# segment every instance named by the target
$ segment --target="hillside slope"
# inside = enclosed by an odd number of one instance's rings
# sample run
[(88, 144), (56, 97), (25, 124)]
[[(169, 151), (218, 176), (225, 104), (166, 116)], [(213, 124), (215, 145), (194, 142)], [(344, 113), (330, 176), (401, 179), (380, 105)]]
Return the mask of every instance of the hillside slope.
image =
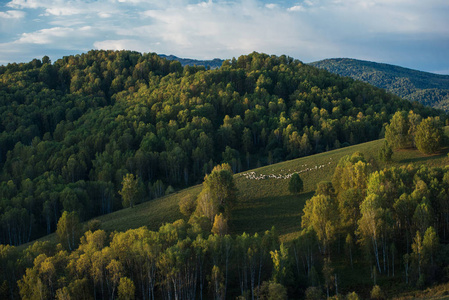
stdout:
[[(291, 268), (296, 267), (297, 274), (293, 269), (285, 283), (288, 287), (289, 299), (297, 299), (307, 293), (306, 289), (309, 285), (306, 273), (302, 269), (307, 270), (306, 266), (301, 263), (304, 253), (313, 253), (313, 263), (319, 271), (324, 270), (322, 258), (317, 246), (312, 239), (312, 246), (304, 240), (304, 234), (300, 232), (301, 217), (304, 205), (313, 194), (316, 184), (323, 180), (330, 180), (340, 158), (361, 151), (374, 170), (408, 165), (407, 170), (414, 169), (410, 165), (421, 166), (418, 177), (428, 174), (425, 167), (440, 167), (448, 164), (447, 148), (435, 155), (425, 156), (414, 150), (395, 151), (392, 162), (386, 163), (380, 162), (376, 159), (378, 151), (383, 144), (383, 140), (374, 141), (280, 163), (240, 173), (234, 175), (239, 191), (237, 203), (231, 214), (230, 226), (232, 237), (224, 237), (229, 243), (226, 248), (207, 247), (207, 258), (212, 257), (222, 249), (227, 249), (231, 260), (229, 287), (229, 294), (235, 296), (241, 291), (237, 287), (237, 273), (236, 264), (240, 258), (262, 253), (249, 247), (265, 247), (267, 239), (271, 234), (280, 235), (280, 241), (289, 247), (287, 265)], [(197, 185), (170, 195), (100, 217), (102, 229), (107, 231), (86, 232), (78, 249), (72, 252), (69, 258), (73, 262), (68, 266), (80, 265), (89, 254), (80, 255), (81, 251), (89, 250), (93, 253), (117, 253), (117, 260), (125, 262), (131, 256), (130, 262), (136, 260), (138, 264), (145, 255), (136, 255), (138, 246), (150, 244), (160, 239), (148, 239), (148, 235), (163, 238), (197, 233), (186, 229), (183, 221), (175, 221), (182, 217), (178, 208), (178, 202), (184, 197), (193, 197), (200, 192), (201, 186)], [(332, 252), (332, 267), (338, 275), (339, 293), (344, 294), (355, 291), (364, 298), (368, 298), (373, 283), (370, 277), (370, 262), (362, 252), (354, 251), (354, 267), (348, 263), (347, 253), (340, 251), (340, 244), (335, 241)], [(399, 258), (396, 264), (396, 276), (384, 272), (376, 275), (378, 283), (387, 297), (399, 296), (403, 299), (410, 299), (416, 296), (424, 298), (436, 295), (447, 295), (447, 285), (442, 285), (422, 293), (417, 292), (413, 285), (409, 285), (404, 282), (402, 265)], [(211, 235), (206, 239), (200, 234), (194, 239), (188, 237), (160, 254), (160, 258), (166, 258), (165, 254), (184, 250), (186, 245), (193, 248), (199, 245), (225, 245), (214, 242), (223, 240), (217, 235)], [(40, 258), (50, 255), (57, 257), (51, 249), (53, 243), (36, 243), (24, 251), (25, 245), (16, 248), (26, 259), (21, 260), (27, 268), (32, 268), (33, 258), (46, 251)], [(293, 172), (299, 172), (304, 181), (304, 192), (297, 196), (287, 193), (288, 175)], [(271, 261), (261, 259), (260, 268), (263, 280), (270, 279)], [(14, 254), (9, 248), (4, 248), (6, 259)], [(184, 262), (186, 256), (195, 253), (188, 248), (180, 263)], [(40, 240), (55, 241), (54, 233)], [(104, 250), (86, 246), (95, 245), (96, 240)], [(240, 241), (254, 241), (258, 244), (241, 244)], [(155, 231), (160, 227), (159, 233), (150, 232), (141, 225)], [(77, 294), (78, 290), (72, 287), (71, 294)], [(67, 255), (66, 251), (60, 251), (58, 256)], [(135, 269), (124, 269), (126, 275)], [(158, 276), (163, 276), (158, 263)], [(303, 243), (313, 251), (304, 250)], [(139, 282), (139, 276), (134, 276), (134, 282)], [(442, 256), (447, 247), (442, 245)], [(34, 264), (38, 267), (39, 260), (35, 259)], [(269, 231), (273, 225), (277, 229)], [(110, 246), (102, 246), (106, 241)], [(161, 227), (166, 223), (175, 222)]]
[(383, 88), (405, 99), (412, 101), (417, 101), (425, 105), (428, 105), (436, 108), (449, 110), (449, 75), (441, 75), (414, 70), (397, 66), (360, 60), (345, 58), (337, 58), (335, 59), (327, 59), (311, 63), (310, 65), (327, 70), (330, 72), (349, 77), (366, 82), (378, 87)]
[(123, 178), (129, 174), (138, 177), (138, 203), (165, 196), (166, 191), (177, 190), (197, 184), (218, 164), (229, 163), (235, 173), (261, 166), (377, 139), (381, 135), (383, 126), (397, 110), (412, 111), (425, 117), (442, 114), (443, 121), (447, 118), (442, 112), (410, 102), (365, 83), (329, 73), (288, 57), (254, 53), (224, 62), (220, 68), (207, 70), (204, 66), (182, 67), (181, 62), (164, 59), (157, 55), (125, 51), (91, 51), (85, 54), (65, 57), (53, 63), (47, 57), (24, 64), (10, 64), (0, 68), (0, 219), (0, 243), (18, 245), (54, 231), (63, 211), (76, 211), (83, 221), (122, 208), (121, 190)]
[[(396, 151), (392, 157), (392, 161), (387, 163), (379, 161), (377, 157), (384, 140), (380, 139), (373, 141), (279, 163), (239, 173), (234, 175), (239, 193), (236, 205), (232, 212), (230, 227), (232, 234), (251, 233), (261, 233), (275, 226), (283, 241), (288, 241), (296, 237), (300, 229), (302, 209), (306, 200), (312, 197), (318, 182), (331, 180), (336, 166), (341, 157), (358, 152), (363, 153), (376, 169), (382, 169), (386, 167), (398, 167), (410, 164), (418, 166), (422, 165), (430, 167), (444, 166), (449, 163), (447, 153), (449, 149), (444, 149), (436, 155), (425, 155), (414, 149)], [(96, 218), (101, 221), (101, 228), (109, 232), (116, 231), (124, 231), (146, 226), (151, 230), (156, 230), (165, 223), (169, 223), (185, 217), (180, 213), (178, 203), (184, 197), (195, 197), (201, 192), (201, 184), (180, 191), (154, 200), (139, 204), (133, 208), (127, 208)], [(304, 183), (304, 190), (299, 196), (291, 195), (288, 191), (288, 180), (281, 177), (298, 171)], [(54, 240), (55, 236), (51, 234), (39, 240)], [(264, 179), (260, 179), (263, 175), (267, 175)], [(277, 179), (269, 175), (276, 175)], [(449, 128), (446, 128), (447, 135)]]

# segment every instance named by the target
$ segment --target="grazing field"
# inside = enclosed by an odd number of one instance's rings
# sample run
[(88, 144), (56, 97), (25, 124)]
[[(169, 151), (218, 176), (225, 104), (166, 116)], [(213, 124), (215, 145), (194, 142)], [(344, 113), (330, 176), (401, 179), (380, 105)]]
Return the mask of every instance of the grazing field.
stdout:
[[(352, 154), (357, 151), (362, 152), (367, 160), (371, 162), (374, 169), (381, 169), (387, 166), (399, 166), (409, 164), (424, 164), (430, 166), (443, 166), (449, 163), (447, 155), (447, 149), (436, 155), (426, 156), (414, 149), (395, 151), (391, 162), (384, 163), (377, 160), (378, 151), (384, 140), (374, 141), (280, 163), (236, 174), (235, 178), (237, 187), (239, 191), (238, 200), (233, 210), (230, 225), (231, 232), (236, 234), (244, 232), (250, 233), (263, 232), (275, 226), (284, 241), (294, 238), (299, 230), (302, 209), (306, 200), (312, 197), (317, 183), (324, 180), (331, 180), (335, 168), (341, 157)], [(179, 210), (178, 205), (179, 200), (188, 195), (197, 196), (201, 189), (201, 184), (167, 196), (137, 205), (133, 208), (124, 209), (98, 218), (102, 223), (102, 228), (108, 231), (121, 231), (146, 225), (150, 230), (156, 230), (163, 224), (183, 217)], [(288, 192), (288, 175), (298, 171), (304, 183), (304, 192), (298, 196), (292, 195)], [(264, 175), (265, 179), (259, 179)]]
[(188, 195), (196, 196), (201, 190), (201, 186), (197, 185), (166, 196), (145, 202), (130, 208), (123, 209), (107, 215), (96, 218), (102, 222), (102, 229), (109, 231), (125, 231), (128, 229), (138, 228), (142, 226), (146, 226), (151, 230), (158, 230), (161, 225), (172, 222), (183, 217), (179, 209), (178, 203), (180, 199)]
[[(330, 181), (336, 166), (341, 157), (352, 154), (357, 151), (362, 152), (367, 160), (373, 165), (373, 169), (381, 169), (388, 166), (399, 166), (409, 164), (424, 164), (430, 166), (443, 166), (449, 163), (447, 156), (447, 149), (436, 155), (429, 156), (424, 155), (413, 149), (396, 151), (393, 155), (391, 162), (387, 163), (377, 161), (378, 152), (383, 143), (383, 139), (374, 141), (327, 152), (267, 166), (235, 175), (237, 186), (239, 190), (239, 201), (232, 213), (231, 230), (236, 233), (245, 231), (250, 233), (266, 231), (275, 225), (283, 241), (293, 239), (300, 228), (300, 218), (302, 209), (306, 200), (312, 197), (317, 183), (321, 181)], [(269, 175), (275, 175), (279, 177), (288, 175), (298, 171), (304, 183), (304, 192), (298, 196), (291, 195), (288, 191), (288, 179), (277, 179)], [(266, 179), (260, 179), (264, 174)]]

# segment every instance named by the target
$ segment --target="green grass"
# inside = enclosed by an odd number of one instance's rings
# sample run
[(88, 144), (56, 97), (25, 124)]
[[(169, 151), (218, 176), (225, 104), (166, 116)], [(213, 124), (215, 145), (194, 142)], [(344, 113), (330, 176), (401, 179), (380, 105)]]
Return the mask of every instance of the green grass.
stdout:
[(102, 229), (109, 231), (125, 231), (128, 229), (138, 228), (142, 226), (146, 226), (151, 230), (158, 230), (160, 226), (166, 223), (170, 223), (178, 219), (183, 218), (178, 205), (179, 200), (188, 195), (197, 196), (201, 190), (201, 185), (197, 185), (166, 196), (145, 202), (137, 205), (132, 208), (123, 209), (97, 218), (102, 224)]

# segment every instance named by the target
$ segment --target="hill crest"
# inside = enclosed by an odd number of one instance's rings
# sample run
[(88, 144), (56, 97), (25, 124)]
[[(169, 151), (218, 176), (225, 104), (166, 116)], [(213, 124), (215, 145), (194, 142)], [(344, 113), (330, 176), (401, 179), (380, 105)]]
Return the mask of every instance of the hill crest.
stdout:
[(354, 59), (348, 58), (332, 58), (310, 63), (310, 65), (329, 71), (329, 72), (359, 80), (387, 90), (405, 99), (412, 101), (416, 101), (436, 108), (448, 110), (449, 106), (449, 75), (443, 75), (420, 71), (394, 65)]

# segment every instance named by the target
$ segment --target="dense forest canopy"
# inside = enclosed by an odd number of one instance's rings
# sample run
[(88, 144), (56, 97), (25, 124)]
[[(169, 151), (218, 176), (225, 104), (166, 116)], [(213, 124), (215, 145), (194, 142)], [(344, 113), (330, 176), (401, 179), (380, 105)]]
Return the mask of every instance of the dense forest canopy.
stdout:
[(445, 120), (444, 113), (399, 98), (382, 90), (361, 82), (331, 74), (285, 56), (272, 56), (256, 53), (225, 61), (219, 69), (209, 70), (203, 67), (182, 67), (179, 62), (166, 60), (157, 55), (125, 51), (91, 51), (85, 54), (65, 57), (53, 63), (46, 57), (23, 64), (11, 64), (0, 67), (0, 185), (1, 243), (17, 245), (56, 230), (56, 225), (63, 211), (76, 212), (82, 221), (121, 208), (120, 192), (124, 175), (133, 174), (139, 179), (136, 203), (160, 196), (170, 191), (197, 183), (219, 163), (228, 163), (234, 172), (375, 139), (382, 135), (383, 126), (397, 110), (412, 111), (424, 117), (440, 115)]
[(327, 59), (320, 61), (311, 63), (313, 66), (325, 69), (333, 73), (363, 81), (378, 87), (383, 88), (403, 98), (412, 101), (417, 101), (423, 104), (448, 111), (449, 107), (449, 76), (436, 74), (414, 70), (397, 66), (366, 61), (344, 58), (338, 59)]

